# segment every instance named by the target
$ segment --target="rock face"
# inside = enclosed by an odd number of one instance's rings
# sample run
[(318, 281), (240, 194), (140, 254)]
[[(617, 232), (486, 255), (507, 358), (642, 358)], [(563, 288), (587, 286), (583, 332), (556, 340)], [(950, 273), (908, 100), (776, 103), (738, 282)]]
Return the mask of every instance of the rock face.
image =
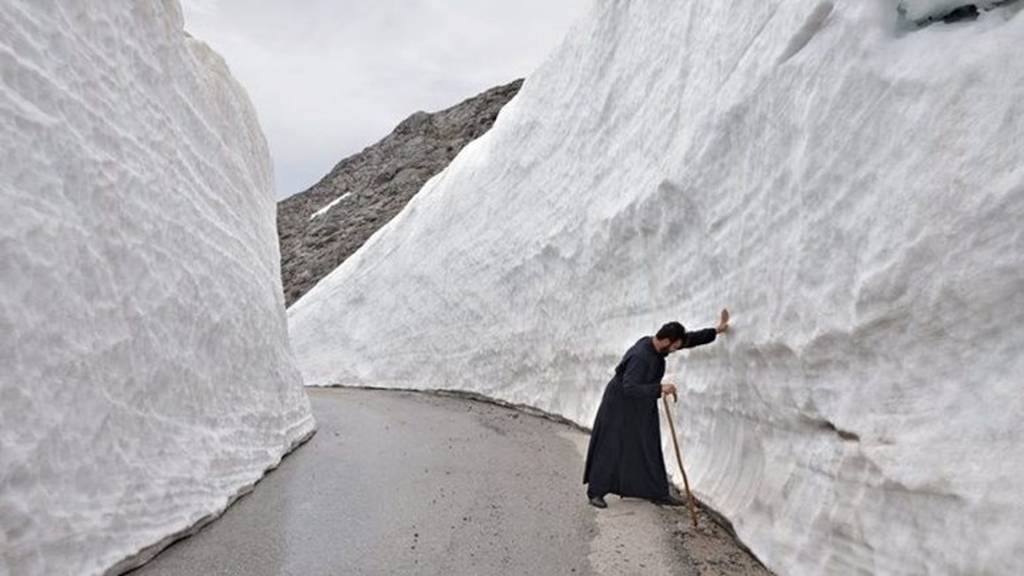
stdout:
[[(712, 345), (670, 357), (666, 380), (680, 383), (679, 426), (690, 480), (699, 496), (730, 518), (742, 540), (778, 574), (1012, 574), (1024, 565), (1024, 499), (1017, 485), (1024, 474), (1024, 353), (1024, 61), (1019, 56), (1024, 20), (1017, 3), (982, 12), (972, 21), (906, 30), (895, 2), (853, 0), (601, 1), (526, 84), (487, 134), (472, 143), (360, 249), (288, 310), (289, 327), (306, 382), (465, 389), (555, 412), (589, 426), (616, 361), (633, 341), (675, 318), (692, 328), (710, 325), (723, 305), (734, 313), (735, 330)], [(666, 434), (666, 463), (674, 460)]]
[(353, 253), (377, 230), (394, 217), (430, 178), (446, 167), (465, 145), (489, 130), (502, 107), (518, 92), (523, 81), (517, 80), (509, 84), (491, 89), (448, 109), (435, 113), (417, 112), (405, 120), (387, 137), (357, 154), (343, 160), (324, 178), (308, 190), (278, 203), (278, 229), (282, 259), (281, 275), (285, 293), (286, 305), (290, 305)]
[(251, 104), (218, 55), (184, 35), (180, 7), (173, 1), (97, 0), (60, 3), (11, 0), (0, 5), (0, 287), (0, 574), (96, 574), (123, 571), (225, 506), (313, 430), (314, 423), (288, 341), (280, 282), (269, 153)]

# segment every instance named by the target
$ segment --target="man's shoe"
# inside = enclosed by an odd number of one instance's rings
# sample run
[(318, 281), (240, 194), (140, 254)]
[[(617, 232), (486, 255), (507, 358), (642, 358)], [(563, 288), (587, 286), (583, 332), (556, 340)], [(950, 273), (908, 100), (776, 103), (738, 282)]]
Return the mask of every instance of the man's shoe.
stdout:
[(607, 504), (604, 499), (604, 498), (600, 496), (596, 496), (589, 499), (589, 503), (593, 506), (604, 509), (607, 508)]
[(650, 500), (654, 503), (661, 506), (682, 506), (686, 505), (686, 501), (676, 498), (672, 495), (668, 495), (661, 498)]

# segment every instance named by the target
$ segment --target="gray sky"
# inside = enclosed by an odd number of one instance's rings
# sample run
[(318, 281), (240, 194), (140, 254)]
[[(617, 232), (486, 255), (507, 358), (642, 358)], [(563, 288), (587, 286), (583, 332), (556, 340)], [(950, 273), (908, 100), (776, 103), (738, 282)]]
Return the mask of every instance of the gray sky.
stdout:
[(461, 0), (182, 0), (187, 30), (219, 52), (247, 90), (257, 110), (273, 156), (278, 199), (309, 188), (339, 161), (386, 136), (398, 122), (417, 110), (435, 111), (455, 104), (486, 89), (528, 75), (557, 47), (573, 22), (589, 8), (592, 0)]

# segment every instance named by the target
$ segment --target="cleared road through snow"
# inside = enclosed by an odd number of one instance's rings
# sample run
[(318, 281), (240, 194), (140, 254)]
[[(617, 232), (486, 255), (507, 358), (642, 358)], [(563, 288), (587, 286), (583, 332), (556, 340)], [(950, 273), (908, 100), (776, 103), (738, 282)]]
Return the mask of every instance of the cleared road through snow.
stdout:
[(760, 567), (705, 517), (700, 531), (693, 533), (684, 510), (661, 508), (640, 500), (609, 498), (609, 508), (601, 512), (587, 505), (581, 480), (586, 434), (567, 425), (488, 403), (426, 393), (335, 388), (310, 389), (310, 394), (319, 432), (214, 522), (195, 535), (171, 546), (132, 576), (203, 574), (232, 575), (398, 574), (736, 574), (757, 573)]

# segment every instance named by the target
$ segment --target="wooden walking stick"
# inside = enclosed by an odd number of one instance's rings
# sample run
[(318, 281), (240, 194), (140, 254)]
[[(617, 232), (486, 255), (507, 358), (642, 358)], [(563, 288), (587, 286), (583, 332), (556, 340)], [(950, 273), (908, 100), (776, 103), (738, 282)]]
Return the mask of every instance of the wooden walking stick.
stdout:
[[(698, 525), (697, 515), (693, 496), (690, 490), (688, 479), (683, 464), (679, 446), (674, 427), (674, 423), (668, 404), (667, 398), (664, 394), (662, 397), (666, 415), (669, 424), (678, 464), (684, 481), (684, 486), (688, 497), (689, 507), (694, 528), (696, 529)], [(677, 396), (673, 394), (674, 402), (677, 402)]]

